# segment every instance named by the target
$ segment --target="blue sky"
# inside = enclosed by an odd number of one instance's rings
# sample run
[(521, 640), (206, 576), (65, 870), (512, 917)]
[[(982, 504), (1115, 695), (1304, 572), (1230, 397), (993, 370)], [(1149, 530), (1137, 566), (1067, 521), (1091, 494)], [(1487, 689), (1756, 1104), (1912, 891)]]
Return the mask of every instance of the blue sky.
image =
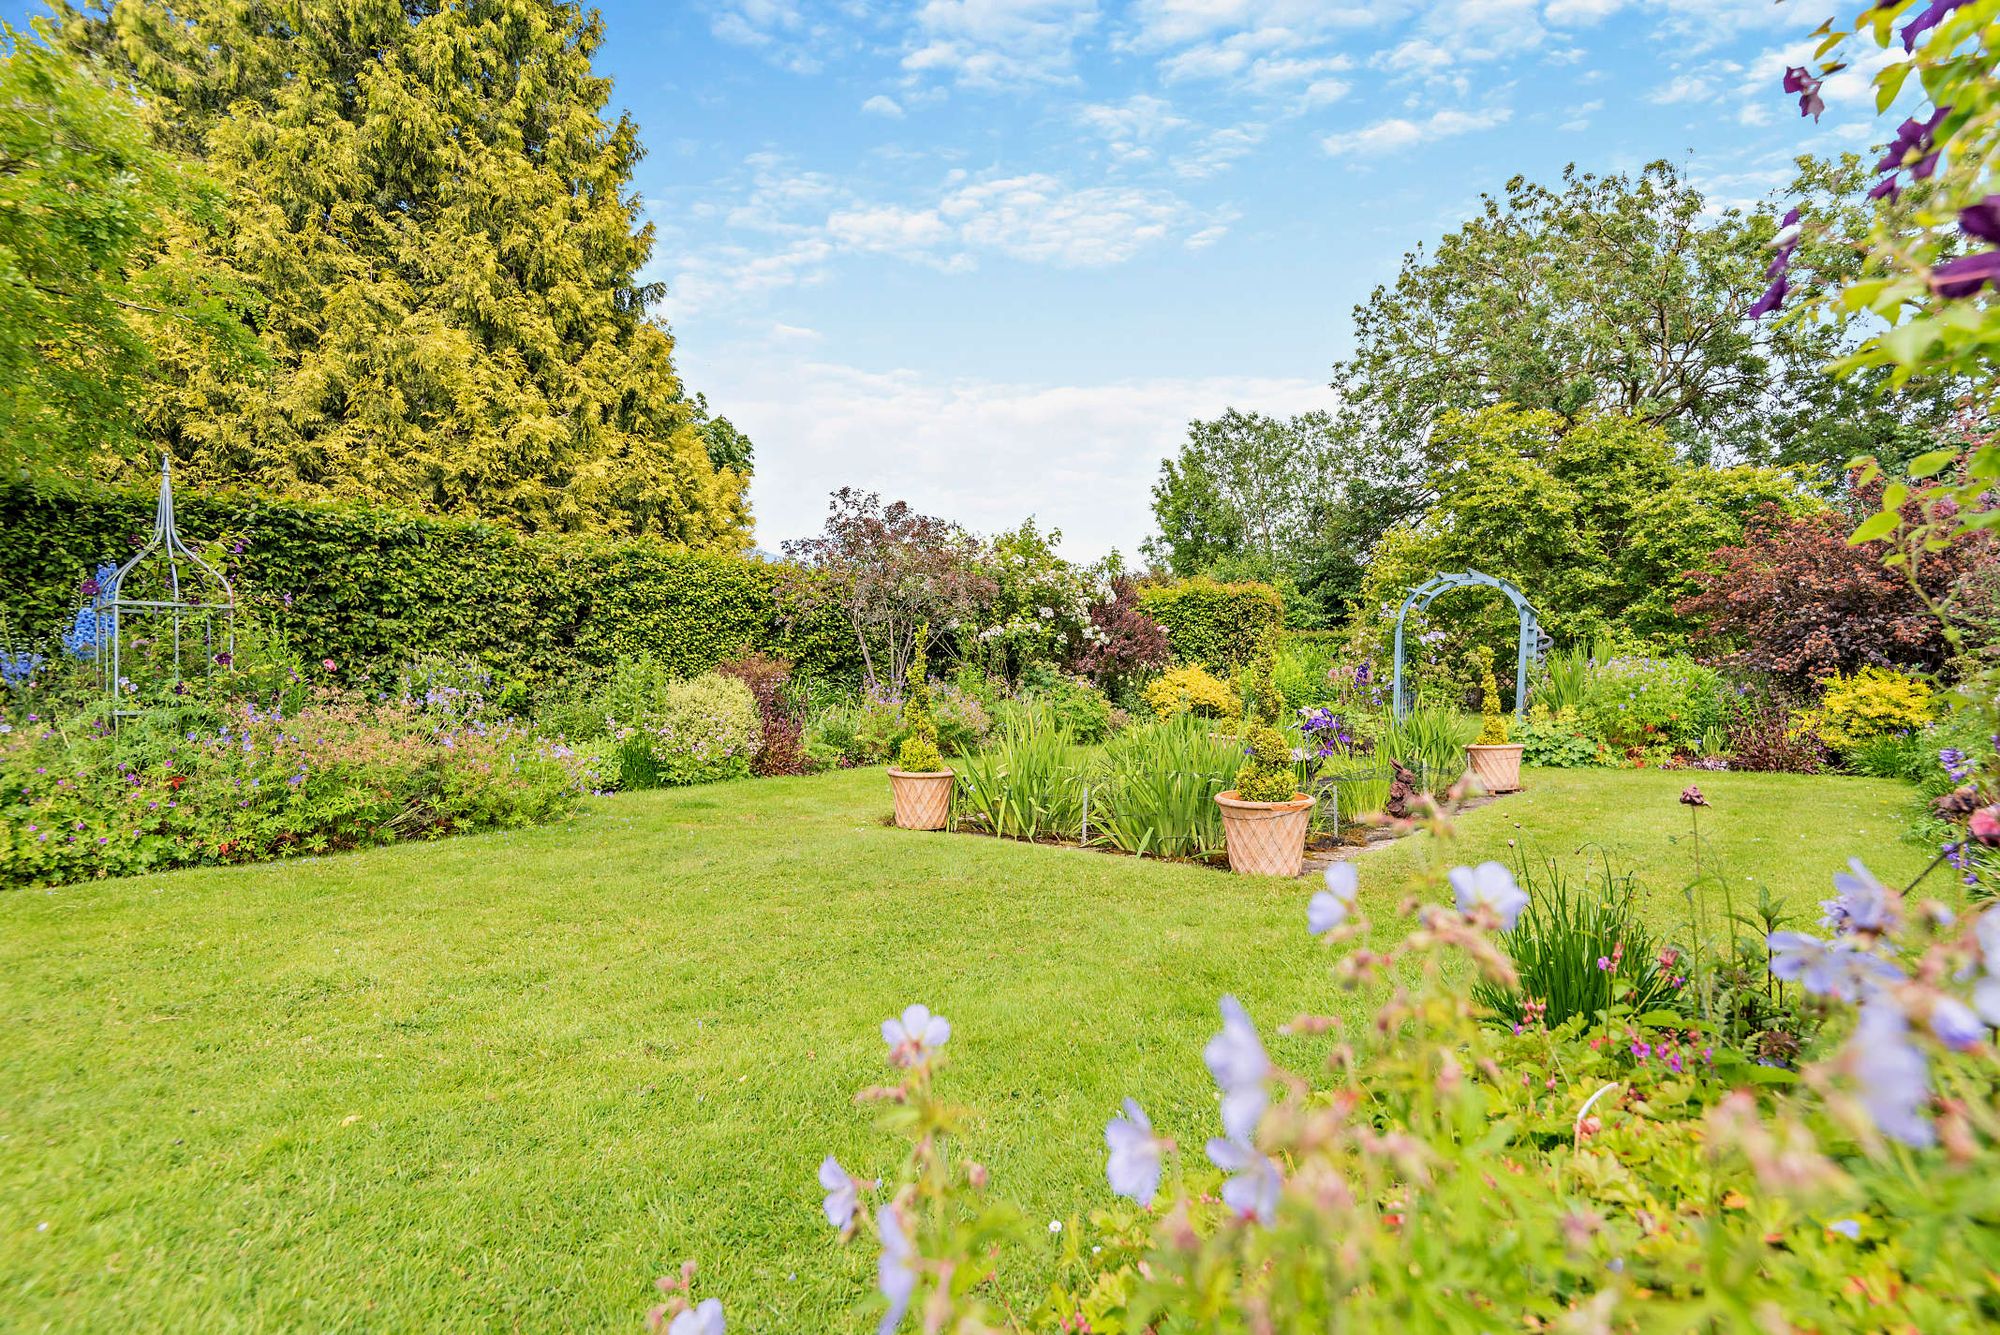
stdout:
[(829, 489), (848, 483), (884, 492), (990, 533), (1030, 514), (1065, 531), (1071, 556), (1133, 549), (1149, 529), (1148, 486), (1190, 419), (1233, 406), (1284, 414), (1330, 403), (1326, 368), (1351, 345), (1350, 308), (1395, 273), (1404, 251), (1451, 228), (1515, 172), (1552, 181), (1566, 162), (1608, 172), (1666, 156), (1684, 164), (1718, 203), (1751, 203), (1785, 183), (1794, 153), (1864, 146), (1874, 138), (1863, 69), (1830, 80), (1823, 122), (1802, 122), (1776, 86), (1783, 67), (1806, 57), (1819, 5), (1762, 0), (1045, 0), (609, 0), (600, 62), (650, 150), (636, 179), (659, 235), (654, 264), (686, 379), (757, 442), (757, 543), (768, 548), (817, 528)]

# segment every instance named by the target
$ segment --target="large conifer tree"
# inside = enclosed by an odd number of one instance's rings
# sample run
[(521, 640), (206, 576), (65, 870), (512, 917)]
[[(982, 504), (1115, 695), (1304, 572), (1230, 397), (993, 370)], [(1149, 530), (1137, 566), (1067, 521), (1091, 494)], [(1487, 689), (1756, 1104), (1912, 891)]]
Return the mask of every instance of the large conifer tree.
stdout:
[(67, 40), (120, 66), (148, 96), (160, 142), (201, 158), (229, 201), (224, 218), (203, 227), (177, 222), (166, 242), (184, 266), (195, 256), (254, 295), (246, 313), (268, 362), (258, 375), (219, 365), (208, 351), (167, 324), (153, 330), (158, 372), (142, 406), (146, 421), (196, 483), (241, 484), (302, 497), (350, 497), (490, 518), (524, 528), (657, 533), (701, 547), (744, 545), (746, 468), (717, 467), (673, 368), (671, 335), (646, 314), (659, 290), (638, 280), (653, 243), (629, 184), (640, 149), (631, 120), (605, 116), (610, 84), (591, 69), (603, 31), (597, 13), (547, 0), (118, 0), (106, 10), (67, 14)]

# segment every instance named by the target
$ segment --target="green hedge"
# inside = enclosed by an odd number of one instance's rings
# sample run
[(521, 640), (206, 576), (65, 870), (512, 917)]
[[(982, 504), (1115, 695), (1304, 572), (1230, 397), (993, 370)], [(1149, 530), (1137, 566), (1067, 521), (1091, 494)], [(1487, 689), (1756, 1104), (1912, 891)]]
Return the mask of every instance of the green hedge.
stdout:
[[(837, 612), (799, 613), (782, 594), (783, 567), (737, 555), (691, 552), (654, 540), (570, 536), (530, 537), (486, 524), (443, 520), (354, 505), (311, 505), (245, 497), (176, 495), (178, 530), (191, 547), (221, 556), (246, 610), (272, 621), (292, 646), (312, 658), (331, 657), (355, 671), (390, 669), (422, 653), (474, 656), (501, 678), (534, 684), (559, 677), (579, 665), (604, 666), (620, 655), (650, 654), (681, 676), (699, 673), (748, 648), (790, 658), (806, 673), (847, 678), (859, 670), (847, 626)], [(0, 611), (11, 639), (40, 641), (65, 627), (81, 600), (76, 588), (98, 562), (127, 559), (151, 530), (155, 492), (45, 493), (16, 484), (0, 488)]]
[(1261, 583), (1220, 583), (1202, 576), (1175, 584), (1146, 587), (1139, 592), (1139, 607), (1164, 627), (1176, 661), (1229, 670), (1241, 665), (1261, 635), (1283, 626), (1283, 602), (1276, 589)]

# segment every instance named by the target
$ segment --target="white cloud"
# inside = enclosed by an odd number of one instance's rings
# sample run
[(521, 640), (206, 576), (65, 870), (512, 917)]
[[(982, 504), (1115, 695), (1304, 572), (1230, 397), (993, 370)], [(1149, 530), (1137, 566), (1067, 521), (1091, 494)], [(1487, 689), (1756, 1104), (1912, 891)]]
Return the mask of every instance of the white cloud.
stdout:
[(1565, 114), (1565, 119), (1557, 126), (1560, 130), (1568, 132), (1580, 132), (1588, 129), (1592, 122), (1591, 118), (1605, 106), (1604, 102), (1600, 99), (1582, 103), (1570, 108)]
[(1656, 105), (1671, 105), (1692, 102), (1709, 102), (1715, 95), (1715, 88), (1708, 78), (1691, 74), (1680, 74), (1648, 93), (1645, 100)]
[(1550, 0), (1543, 14), (1549, 23), (1557, 25), (1588, 25), (1598, 22), (1623, 8), (1626, 0)]
[(1142, 92), (1121, 103), (1091, 103), (1078, 108), (1075, 114), (1080, 122), (1103, 137), (1111, 154), (1122, 161), (1144, 161), (1154, 156), (1151, 145), (1189, 124), (1186, 119), (1176, 114), (1168, 101)]
[(1423, 119), (1391, 118), (1378, 121), (1354, 131), (1339, 132), (1325, 136), (1320, 142), (1327, 152), (1336, 156), (1371, 156), (1394, 152), (1441, 139), (1495, 127), (1511, 119), (1511, 111), (1503, 107), (1475, 112), (1444, 108)]
[(864, 113), (882, 116), (893, 119), (901, 119), (905, 113), (901, 105), (892, 98), (885, 95), (878, 94), (870, 97), (862, 103), (861, 109)]
[(767, 58), (795, 73), (808, 74), (818, 72), (822, 64), (818, 48), (832, 38), (831, 28), (808, 20), (794, 0), (731, 0), (714, 11), (709, 30), (721, 41), (762, 51)]
[(1093, 267), (1118, 263), (1163, 240), (1187, 220), (1188, 208), (1173, 197), (1134, 188), (1101, 187), (1072, 191), (1051, 175), (1032, 174), (975, 183), (951, 194), (940, 204), (940, 213), (958, 226), (961, 243), (973, 250), (992, 250), (1017, 259), (1066, 267)]
[(1074, 46), (1099, 20), (1096, 0), (925, 0), (914, 16), (915, 37), (902, 61), (902, 68), (912, 76), (934, 75), (964, 88), (995, 89), (1072, 81), (1074, 77)]
[(1038, 384), (928, 376), (905, 370), (874, 372), (847, 365), (799, 360), (771, 350), (723, 349), (712, 365), (694, 359), (687, 373), (757, 444), (758, 466), (751, 493), (759, 546), (769, 550), (820, 529), (829, 492), (852, 484), (991, 534), (1030, 516), (1063, 530), (1066, 555), (1089, 560), (1115, 546), (1130, 556), (1152, 529), (1148, 492), (1161, 460), (1178, 448), (1190, 419), (1215, 416), (1228, 406), (1285, 416), (1333, 404), (1333, 392), (1317, 379), (1274, 377), (1156, 378), (1080, 384)]

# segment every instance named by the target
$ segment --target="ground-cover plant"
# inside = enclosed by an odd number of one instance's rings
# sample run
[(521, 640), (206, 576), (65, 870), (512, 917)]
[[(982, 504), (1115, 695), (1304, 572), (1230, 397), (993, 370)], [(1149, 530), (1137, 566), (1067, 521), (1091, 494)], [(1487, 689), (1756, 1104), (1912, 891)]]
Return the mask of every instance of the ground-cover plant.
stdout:
[(301, 710), (263, 709), (249, 702), (146, 711), (113, 731), (103, 712), (0, 728), (0, 886), (51, 884), (184, 866), (243, 862), (356, 848), (486, 828), (516, 827), (555, 819), (574, 810), (579, 796), (607, 785), (589, 760), (512, 722), (442, 720), (415, 703), (381, 702), (322, 688)]
[(986, 751), (963, 758), (959, 766), (958, 817), (962, 825), (1004, 837), (1025, 840), (1080, 837), (1084, 799), (1084, 776), (1076, 760), (1076, 741), (1046, 711), (1030, 710), (1011, 717), (1001, 727), (998, 738)]
[(1523, 857), (1516, 866), (1516, 880), (1530, 900), (1515, 923), (1497, 943), (1513, 962), (1518, 980), (1510, 987), (1483, 975), (1474, 985), (1474, 997), (1501, 1022), (1513, 1026), (1543, 1025), (1553, 1029), (1574, 1020), (1608, 1029), (1615, 1019), (1680, 1008), (1686, 990), (1685, 952), (1659, 942), (1634, 907), (1640, 890), (1631, 872), (1617, 873), (1606, 858), (1587, 863), (1579, 877), (1552, 859), (1536, 866)]
[(1213, 797), (1228, 787), (1242, 758), (1240, 744), (1214, 736), (1208, 722), (1185, 714), (1126, 730), (1109, 744), (1103, 764), (1090, 778), (1090, 830), (1097, 841), (1132, 854), (1171, 858), (1210, 859), (1224, 849), (1221, 816)]

